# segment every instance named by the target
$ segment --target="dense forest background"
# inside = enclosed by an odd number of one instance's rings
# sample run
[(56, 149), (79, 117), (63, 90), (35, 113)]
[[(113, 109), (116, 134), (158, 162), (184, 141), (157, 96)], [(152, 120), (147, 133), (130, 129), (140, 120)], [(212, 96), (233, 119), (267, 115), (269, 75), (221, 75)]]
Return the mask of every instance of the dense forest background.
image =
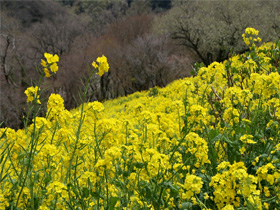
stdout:
[(83, 83), (90, 73), (92, 61), (104, 54), (108, 59), (110, 70), (100, 78), (98, 76), (92, 81), (87, 100), (92, 101), (97, 100), (101, 101), (130, 94), (136, 91), (146, 90), (156, 86), (162, 87), (174, 80), (191, 75), (191, 71), (195, 69), (194, 62), (200, 62), (207, 65), (214, 61), (223, 61), (234, 53), (241, 53), (248, 50), (241, 37), (246, 27), (253, 27), (259, 30), (263, 41), (273, 41), (280, 38), (280, 1), (257, 0), (253, 1), (239, 1), (151, 0), (48, 0), (44, 1), (1, 1), (0, 62), (0, 117), (1, 127), (22, 128), (22, 118), (26, 113), (27, 108), (24, 90), (38, 80), (39, 75), (36, 70), (40, 65), (40, 60), (45, 52), (56, 54), (60, 57), (59, 70), (56, 75), (43, 81), (42, 103), (46, 102), (50, 93), (58, 93), (65, 99), (65, 108), (70, 109), (80, 105), (79, 94), (83, 87)]

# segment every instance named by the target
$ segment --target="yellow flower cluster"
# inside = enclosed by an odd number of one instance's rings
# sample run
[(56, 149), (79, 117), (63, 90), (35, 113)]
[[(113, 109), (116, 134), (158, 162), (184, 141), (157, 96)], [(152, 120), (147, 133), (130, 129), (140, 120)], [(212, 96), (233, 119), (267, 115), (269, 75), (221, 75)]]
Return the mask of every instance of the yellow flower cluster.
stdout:
[(48, 119), (53, 120), (59, 120), (61, 123), (68, 118), (69, 113), (66, 109), (65, 111), (64, 102), (64, 101), (62, 97), (58, 94), (51, 94), (48, 101), (47, 106), (47, 115)]
[(31, 102), (35, 99), (37, 99), (36, 102), (37, 100), (37, 104), (41, 104), (40, 100), (39, 99), (39, 94), (40, 88), (36, 86), (35, 87), (31, 86), (32, 87), (27, 88), (24, 93), (26, 94), (27, 98), (27, 102)]
[[(249, 46), (251, 43), (253, 39), (253, 45), (254, 43), (255, 42), (261, 42), (261, 38), (257, 37), (259, 33), (259, 31), (253, 28), (246, 28), (245, 32), (242, 36), (245, 43), (245, 44)], [(249, 35), (249, 37), (246, 37), (246, 35)]]
[(259, 33), (259, 31), (253, 28), (246, 28), (245, 31), (246, 34), (251, 35), (258, 35)]
[(217, 168), (221, 172), (212, 177), (211, 181), (209, 186), (213, 186), (214, 190), (214, 200), (218, 208), (221, 209), (228, 205), (233, 205), (239, 208), (242, 197), (248, 198), (251, 196), (257, 196), (261, 193), (257, 188), (257, 178), (252, 175), (248, 174), (243, 162), (235, 163), (231, 165), (227, 162), (222, 162)]
[(259, 181), (259, 184), (262, 180), (266, 180), (270, 185), (274, 185), (276, 181), (278, 183), (279, 183), (280, 173), (279, 168), (278, 171), (272, 163), (267, 163), (269, 164), (264, 165), (259, 168), (258, 167), (257, 173)]
[(107, 59), (103, 54), (102, 57), (98, 57), (96, 61), (98, 62), (98, 64), (94, 61), (93, 60), (92, 65), (94, 68), (98, 68), (98, 73), (100, 77), (106, 72), (108, 72), (109, 68), (109, 63), (108, 65)]
[(203, 185), (202, 179), (201, 178), (194, 175), (187, 174), (184, 185), (185, 190), (186, 188), (186, 193), (183, 193), (182, 198), (185, 199), (191, 199), (195, 194), (199, 194)]
[(206, 163), (211, 163), (209, 159), (208, 158), (208, 146), (206, 141), (200, 137), (199, 136), (198, 134), (191, 132), (185, 137), (186, 141), (186, 142), (181, 143), (183, 144), (181, 145), (186, 147), (186, 152), (188, 152), (194, 156), (195, 158), (194, 166), (197, 168), (204, 165)]
[(246, 144), (256, 144), (256, 142), (252, 140), (253, 136), (251, 135), (245, 135), (247, 134), (243, 135), (244, 136), (240, 137), (240, 141), (241, 141)]
[(0, 210), (5, 210), (7, 206), (8, 208), (9, 204), (7, 200), (8, 199), (5, 199), (4, 195), (1, 189), (0, 190)]
[(51, 76), (50, 71), (55, 74), (56, 74), (57, 70), (58, 72), (58, 67), (57, 62), (59, 62), (59, 58), (57, 54), (53, 55), (49, 53), (45, 53), (44, 56), (46, 59), (46, 61), (42, 59), (41, 60), (41, 64), (42, 66), (46, 77), (50, 77)]

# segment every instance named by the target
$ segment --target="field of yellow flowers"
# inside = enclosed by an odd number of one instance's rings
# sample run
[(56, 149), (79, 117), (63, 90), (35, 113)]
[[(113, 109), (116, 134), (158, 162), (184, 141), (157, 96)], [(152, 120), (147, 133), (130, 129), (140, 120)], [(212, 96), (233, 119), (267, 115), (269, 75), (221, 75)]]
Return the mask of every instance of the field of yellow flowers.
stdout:
[[(78, 108), (69, 111), (64, 108), (63, 98), (57, 94), (52, 94), (46, 105), (47, 113), (44, 118), (36, 115), (43, 105), (40, 100), (41, 86), (44, 80), (57, 72), (59, 59), (57, 55), (45, 54), (46, 61), (42, 60), (42, 76), (37, 86), (28, 88), (25, 92), (30, 111), (26, 117), (34, 119), (32, 124), (16, 131), (10, 128), (1, 128), (0, 133), (0, 209), (76, 209), (166, 209), (243, 210), (280, 209), (280, 131), (279, 127), (280, 117), (280, 42), (260, 44), (261, 40), (258, 36), (258, 31), (248, 27), (242, 37), (251, 50), (241, 55), (234, 55), (229, 59), (221, 63), (215, 62), (207, 67), (201, 66), (195, 68), (196, 76), (175, 81), (165, 88), (155, 88), (102, 103), (95, 101), (81, 104)], [(110, 69), (106, 57), (102, 56), (92, 63), (93, 69), (81, 97), (85, 97), (91, 78), (97, 72), (101, 76)]]

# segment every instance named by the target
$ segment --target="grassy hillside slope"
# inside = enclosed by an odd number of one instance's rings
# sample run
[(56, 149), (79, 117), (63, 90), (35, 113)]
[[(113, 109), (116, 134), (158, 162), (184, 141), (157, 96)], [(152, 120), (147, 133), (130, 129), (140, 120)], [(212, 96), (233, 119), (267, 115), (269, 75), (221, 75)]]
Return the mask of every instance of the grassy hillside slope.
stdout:
[[(226, 210), (239, 209), (276, 209), (280, 204), (280, 134), (279, 130), (280, 112), (280, 77), (279, 72), (280, 42), (268, 43), (259, 46), (258, 30), (247, 28), (242, 38), (251, 49), (244, 54), (233, 56), (228, 60), (221, 63), (215, 62), (208, 66), (199, 68), (195, 77), (178, 80), (163, 88), (156, 88), (101, 103), (96, 101), (82, 104), (79, 108), (69, 111), (65, 109), (60, 95), (52, 94), (47, 104), (47, 114), (45, 118), (36, 117), (36, 111), (41, 106), (39, 100), (40, 90), (35, 88), (27, 90), (28, 98), (33, 115), (33, 124), (22, 130), (15, 131), (9, 128), (1, 129), (0, 160), (0, 199), (1, 209), (17, 207), (21, 209), (218, 209)], [(104, 70), (101, 64), (94, 63), (103, 74)], [(59, 60), (53, 58), (51, 65)]]

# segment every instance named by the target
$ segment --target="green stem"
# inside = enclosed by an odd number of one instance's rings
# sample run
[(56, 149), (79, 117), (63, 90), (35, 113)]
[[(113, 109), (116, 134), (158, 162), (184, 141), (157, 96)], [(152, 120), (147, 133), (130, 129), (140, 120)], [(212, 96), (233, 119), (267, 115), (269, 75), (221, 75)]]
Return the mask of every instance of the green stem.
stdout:
[(96, 123), (94, 123), (94, 131), (96, 143), (99, 154), (102, 160), (102, 157), (103, 159), (102, 155), (98, 140), (96, 130)]
[(70, 182), (71, 169), (73, 160), (74, 159), (75, 153), (77, 149), (77, 147), (80, 137), (81, 130), (84, 119), (85, 119), (84, 110), (86, 96), (89, 86), (90, 81), (93, 75), (94, 71), (92, 71), (86, 83), (85, 90), (83, 94), (81, 110), (80, 120), (78, 128), (76, 135), (76, 139), (72, 156), (71, 157), (69, 165), (65, 179), (65, 183), (66, 182), (68, 178), (69, 179), (68, 181)]
[[(36, 149), (38, 142), (38, 138), (35, 137), (37, 137), (41, 134), (39, 132), (36, 136), (36, 117), (40, 109), (37, 109), (38, 104), (37, 101), (38, 97), (39, 99), (39, 95), (38, 92), (34, 98), (34, 102), (33, 100), (34, 106), (33, 121), (34, 123), (33, 130), (31, 134), (30, 151), (28, 157), (27, 167), (23, 182), (22, 184), (21, 181), (21, 176), (22, 176), (24, 172), (25, 164), (23, 167), (19, 178), (20, 182), (19, 185), (21, 189), (20, 189), (18, 197), (16, 202), (16, 206), (17, 206), (24, 187), (27, 179), (28, 177), (30, 178), (31, 186), (30, 193), (31, 191), (31, 208), (34, 209), (34, 199), (33, 190), (34, 184), (32, 178), (32, 174), (33, 168), (31, 165), (31, 164), (33, 161)], [(42, 75), (41, 74), (40, 79), (38, 84), (38, 88), (40, 88), (42, 81), (44, 76)], [(27, 128), (27, 124), (25, 124), (25, 131)], [(33, 108), (31, 107), (29, 111)]]

